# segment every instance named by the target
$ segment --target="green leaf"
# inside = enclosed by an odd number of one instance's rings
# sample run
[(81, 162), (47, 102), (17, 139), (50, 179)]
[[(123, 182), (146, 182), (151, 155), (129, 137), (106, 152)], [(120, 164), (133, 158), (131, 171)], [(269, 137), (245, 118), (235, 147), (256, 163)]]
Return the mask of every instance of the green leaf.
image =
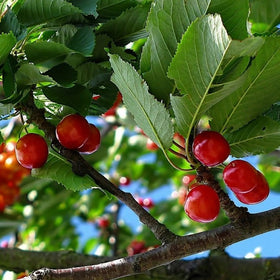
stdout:
[(221, 15), (224, 25), (232, 39), (242, 40), (248, 37), (247, 24), (248, 17), (249, 13), (249, 0), (234, 0), (236, 1), (228, 0), (212, 0), (208, 10), (208, 14), (209, 13), (215, 14), (216, 13)]
[(187, 138), (190, 134), (193, 127), (205, 111), (216, 102), (217, 102), (223, 97), (220, 93), (212, 94), (207, 94), (210, 88), (223, 60), (225, 54), (230, 43), (230, 39), (227, 34), (219, 15), (207, 15), (193, 22), (184, 35), (175, 55), (170, 65), (168, 74), (170, 78), (174, 79), (177, 87), (185, 97), (181, 98), (182, 104), (178, 103), (179, 97), (175, 96), (171, 97), (171, 101), (175, 115), (176, 121), (181, 134)]
[(42, 0), (26, 0), (22, 6), (18, 13), (18, 17), (21, 22), (26, 25), (34, 25), (43, 23), (47, 22), (67, 16), (71, 16), (81, 12), (80, 8), (75, 7), (70, 3), (66, 1), (62, 0), (50, 0), (46, 1)]
[(32, 176), (40, 178), (46, 178), (51, 179), (63, 185), (67, 189), (74, 191), (79, 191), (87, 189), (95, 186), (94, 181), (87, 176), (82, 177), (75, 175), (72, 171), (72, 167), (70, 163), (66, 161), (61, 158), (56, 154), (54, 152), (50, 152), (46, 164), (42, 167), (38, 169), (32, 169)]
[(161, 100), (168, 102), (170, 93), (173, 91), (174, 83), (167, 76), (168, 67), (176, 50), (178, 42), (180, 41), (183, 34), (192, 21), (206, 13), (210, 1), (191, 0), (187, 2), (183, 0), (172, 1), (168, 0), (160, 0), (155, 2), (148, 17), (147, 28), (149, 35), (148, 39), (143, 49), (141, 60), (141, 71), (145, 80), (148, 83), (151, 93)]
[(92, 28), (88, 27), (83, 27), (77, 30), (77, 31), (71, 39), (67, 44), (67, 47), (83, 54), (84, 55), (91, 55), (93, 51), (95, 44), (95, 36), (93, 32)]
[(0, 65), (4, 63), (7, 57), (16, 43), (17, 42), (15, 37), (11, 31), (10, 33), (6, 34), (4, 33), (0, 34)]
[(5, 33), (9, 33), (11, 30), (16, 37), (18, 41), (19, 40), (23, 39), (26, 35), (26, 28), (23, 27), (19, 22), (14, 12), (9, 8), (5, 15), (1, 20), (0, 25), (0, 33), (4, 32)]
[(226, 54), (226, 58), (236, 57), (251, 56), (256, 56), (257, 53), (265, 42), (265, 39), (261, 37), (252, 37), (248, 38), (245, 38), (247, 39), (241, 41), (237, 40), (232, 40), (228, 50)]
[(248, 123), (262, 113), (268, 110), (272, 104), (280, 100), (280, 90), (279, 85), (280, 73), (278, 68), (280, 61), (280, 38), (266, 38), (266, 41), (251, 64), (251, 65), (245, 74), (246, 78), (245, 83), (240, 84), (240, 88), (214, 106), (210, 111), (210, 113), (213, 118), (211, 124), (212, 129), (221, 132), (225, 130), (237, 130)]
[(92, 95), (90, 91), (86, 88), (82, 86), (78, 85), (75, 86), (70, 88), (65, 88), (56, 86), (52, 87), (47, 87), (43, 88), (43, 93), (52, 101), (60, 104), (69, 106), (73, 108), (82, 115), (86, 115), (88, 111)]
[(77, 68), (78, 75), (77, 80), (78, 83), (85, 85), (89, 88), (93, 88), (96, 87), (105, 82), (110, 81), (110, 76), (111, 78), (112, 71), (104, 68), (97, 64), (93, 62), (88, 62), (81, 65)]
[(100, 0), (69, 0), (73, 5), (77, 7), (81, 10), (82, 10), (85, 15), (92, 15), (96, 18), (98, 15), (97, 11), (96, 10), (97, 6), (97, 2)]
[(14, 56), (9, 55), (3, 67), (2, 77), (3, 81), (3, 83), (4, 95), (7, 97), (11, 96), (15, 91), (16, 87), (15, 76), (15, 72), (17, 71), (18, 65), (16, 60)]
[(67, 55), (73, 52), (73, 51), (68, 48), (63, 44), (58, 43), (49, 41), (36, 41), (38, 42), (31, 43), (26, 45), (25, 50), (28, 59), (34, 63), (40, 65), (41, 65), (49, 69), (56, 65), (61, 63), (65, 59)]
[(77, 71), (72, 68), (71, 66), (66, 63), (63, 63), (56, 66), (55, 66), (48, 71), (44, 73), (44, 74), (49, 76), (53, 78), (56, 82), (63, 86), (68, 87), (73, 85), (73, 82), (77, 80)]
[(269, 0), (264, 1), (260, 0), (250, 0), (250, 16), (249, 18), (252, 23), (252, 27), (251, 29), (253, 33), (257, 33), (259, 34), (268, 32), (272, 30), (280, 21), (280, 3), (279, 1)]
[(51, 77), (44, 75), (42, 75), (37, 67), (32, 64), (28, 64), (26, 63), (20, 66), (20, 67), (15, 74), (15, 78), (18, 85), (22, 86), (31, 85), (44, 82), (54, 83), (54, 81)]
[(99, 0), (97, 4), (97, 11), (99, 15), (99, 18), (104, 18), (108, 19), (109, 18), (113, 18), (119, 16), (123, 11), (136, 5), (138, 3), (134, 0)]
[(124, 102), (128, 109), (134, 117), (138, 126), (143, 129), (144, 133), (163, 150), (167, 149), (172, 145), (173, 133), (173, 127), (170, 116), (163, 103), (158, 101), (148, 92), (148, 88), (146, 84), (133, 67), (129, 63), (125, 62), (115, 55), (111, 55), (110, 60), (114, 73), (111, 78), (122, 94)]
[(224, 135), (230, 145), (231, 149), (231, 155), (235, 157), (244, 157), (250, 155), (255, 155), (268, 153), (273, 151), (280, 146), (280, 123), (271, 119), (267, 117), (260, 117), (255, 120), (251, 122), (247, 125), (236, 131), (232, 133), (227, 133)]
[(126, 44), (147, 36), (147, 33), (145, 29), (145, 25), (148, 14), (151, 5), (139, 6), (138, 6), (125, 10), (121, 15), (116, 18), (109, 21), (102, 25), (100, 29), (98, 30), (98, 34), (106, 33), (118, 44)]

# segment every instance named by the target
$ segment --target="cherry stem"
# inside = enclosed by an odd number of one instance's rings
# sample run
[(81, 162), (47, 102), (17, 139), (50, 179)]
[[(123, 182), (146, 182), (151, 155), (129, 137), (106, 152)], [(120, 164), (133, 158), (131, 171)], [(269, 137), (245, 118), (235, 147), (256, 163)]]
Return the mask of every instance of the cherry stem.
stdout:
[(179, 148), (181, 150), (185, 152), (185, 148), (175, 141), (173, 139), (173, 144)]
[(175, 155), (186, 160), (186, 156), (185, 155), (180, 153), (176, 151), (171, 148), (168, 149), (168, 150)]

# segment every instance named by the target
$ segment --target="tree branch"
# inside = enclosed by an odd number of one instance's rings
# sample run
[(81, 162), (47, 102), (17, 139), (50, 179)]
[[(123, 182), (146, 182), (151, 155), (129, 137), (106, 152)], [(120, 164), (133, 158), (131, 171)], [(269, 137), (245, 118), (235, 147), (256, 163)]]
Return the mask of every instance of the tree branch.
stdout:
[(54, 280), (78, 279), (104, 280), (115, 279), (129, 275), (132, 275), (144, 272), (163, 265), (168, 264), (174, 261), (206, 250), (221, 249), (239, 241), (276, 229), (280, 228), (280, 207), (268, 211), (256, 214), (248, 214), (248, 218), (243, 227), (237, 227), (232, 223), (208, 231), (180, 237), (169, 243), (144, 253), (111, 261), (105, 263), (94, 265), (62, 269), (45, 269), (36, 271), (24, 280), (46, 280), (50, 279)]
[[(175, 261), (165, 266), (161, 266), (153, 269), (145, 273), (145, 279), (157, 279), (176, 280), (180, 279), (189, 280), (195, 277), (200, 277), (199, 279), (215, 280), (221, 278), (221, 275), (225, 275), (227, 280), (248, 280), (248, 274), (253, 280), (274, 279), (280, 276), (280, 258), (256, 258), (252, 259), (234, 258), (225, 253), (220, 253), (206, 257), (190, 260), (183, 260)], [(53, 268), (64, 267), (71, 267), (78, 266), (82, 264), (87, 265), (109, 261), (109, 258), (78, 254), (70, 251), (46, 252), (25, 251), (18, 249), (0, 249), (0, 268), (16, 272), (21, 272), (26, 269), (30, 271), (38, 269), (46, 265)], [(124, 278), (127, 280), (142, 280), (144, 275), (140, 274)]]

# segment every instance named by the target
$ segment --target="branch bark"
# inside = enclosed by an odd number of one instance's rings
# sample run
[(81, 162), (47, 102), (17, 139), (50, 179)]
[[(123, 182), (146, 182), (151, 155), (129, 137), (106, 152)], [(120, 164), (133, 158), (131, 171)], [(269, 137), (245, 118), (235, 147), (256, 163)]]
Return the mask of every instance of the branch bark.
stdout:
[[(251, 279), (255, 280), (272, 279), (277, 279), (280, 275), (280, 258), (260, 258), (250, 259), (234, 258), (224, 253), (219, 254), (211, 255), (207, 257), (190, 260), (183, 260), (175, 261), (167, 265), (158, 267), (147, 272), (140, 274), (126, 277), (121, 279), (129, 280), (158, 279), (175, 280), (182, 279), (187, 280), (191, 279), (212, 280), (222, 279), (233, 280), (246, 280)], [(64, 267), (72, 267), (84, 264), (91, 264), (100, 263), (111, 260), (109, 258), (78, 254), (70, 251), (46, 252), (22, 251), (24, 250), (16, 249), (0, 249), (0, 268), (20, 272), (26, 270), (35, 270), (46, 265), (53, 268)]]
[(280, 207), (268, 211), (256, 214), (249, 214), (246, 224), (243, 227), (237, 226), (231, 223), (209, 231), (179, 237), (169, 243), (141, 254), (110, 261), (104, 263), (70, 268), (60, 269), (47, 268), (36, 271), (24, 280), (44, 280), (53, 279), (51, 280), (62, 279), (101, 280), (117, 279), (126, 276), (142, 273), (163, 265), (169, 264), (176, 260), (204, 251), (225, 248), (230, 245), (239, 241), (276, 229), (280, 228)]

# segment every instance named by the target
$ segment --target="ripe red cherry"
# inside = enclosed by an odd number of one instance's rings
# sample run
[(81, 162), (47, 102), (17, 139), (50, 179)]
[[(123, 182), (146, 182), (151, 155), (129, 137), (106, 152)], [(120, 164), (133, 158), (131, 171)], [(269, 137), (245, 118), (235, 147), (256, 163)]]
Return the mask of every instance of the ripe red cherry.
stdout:
[(44, 138), (40, 135), (34, 133), (30, 133), (25, 135), (19, 139), (16, 145), (15, 151), (16, 157), (19, 163), (24, 167), (30, 169), (35, 168), (39, 168), (43, 166), (47, 160), (48, 156), (48, 146)]
[(119, 182), (121, 186), (128, 186), (131, 182), (130, 178), (123, 176), (121, 178), (120, 176)]
[(62, 146), (69, 149), (74, 149), (74, 150), (79, 148), (85, 143), (89, 136), (90, 132), (90, 128), (88, 123), (86, 119), (82, 116), (78, 114), (71, 114), (64, 117), (57, 126), (56, 129), (56, 136)]
[(259, 203), (263, 201), (268, 197), (269, 193), (269, 186), (266, 180), (266, 179), (262, 173), (258, 171), (258, 182), (256, 186), (250, 191), (246, 193), (235, 193), (235, 194), (239, 201), (240, 201), (245, 204), (255, 204)]
[(94, 125), (93, 124), (89, 124), (89, 136), (85, 143), (79, 148), (78, 149), (79, 152), (86, 154), (90, 154), (94, 152), (99, 148), (101, 141), (101, 137), (99, 129)]
[(198, 222), (205, 223), (210, 222), (216, 219), (219, 214), (220, 208), (219, 198), (217, 194), (214, 189), (207, 185), (201, 185), (198, 185), (191, 189), (187, 196), (185, 204), (184, 209), (188, 216), (193, 220)]
[(155, 143), (149, 138), (147, 139), (146, 148), (151, 151), (155, 151), (159, 149), (159, 148), (156, 143)]
[(109, 222), (108, 218), (104, 217), (100, 217), (102, 218), (99, 218), (97, 222), (99, 227), (102, 228), (108, 228), (110, 224), (110, 220)]
[(230, 147), (226, 139), (219, 133), (215, 131), (203, 131), (195, 137), (192, 147), (193, 154), (201, 163), (207, 166), (212, 167), (222, 163), (222, 162), (226, 160), (230, 153)]
[(127, 248), (128, 255), (132, 256), (133, 255), (141, 253), (146, 251), (147, 249), (145, 245), (145, 242), (143, 241), (133, 240)]
[(224, 168), (223, 175), (223, 179), (225, 183), (233, 192), (238, 193), (245, 193), (250, 191), (254, 188), (255, 188), (258, 183), (259, 178), (257, 170), (248, 162), (243, 160), (235, 160), (231, 162)]
[(196, 175), (194, 174), (188, 174), (184, 176), (183, 175), (182, 182), (186, 187), (189, 187), (190, 183), (196, 179)]

